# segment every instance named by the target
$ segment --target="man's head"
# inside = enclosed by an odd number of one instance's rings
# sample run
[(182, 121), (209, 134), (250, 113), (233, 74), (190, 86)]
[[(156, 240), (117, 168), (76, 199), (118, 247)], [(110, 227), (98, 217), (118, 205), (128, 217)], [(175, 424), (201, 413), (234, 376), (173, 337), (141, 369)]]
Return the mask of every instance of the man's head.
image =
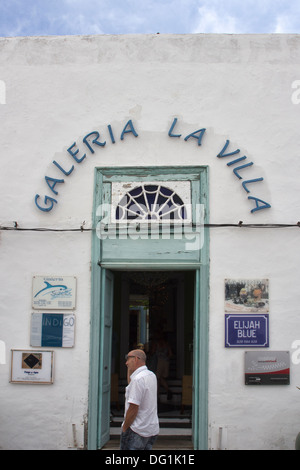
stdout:
[(131, 350), (126, 357), (126, 365), (128, 369), (129, 374), (131, 375), (134, 371), (140, 367), (145, 365), (146, 361), (146, 355), (143, 350)]

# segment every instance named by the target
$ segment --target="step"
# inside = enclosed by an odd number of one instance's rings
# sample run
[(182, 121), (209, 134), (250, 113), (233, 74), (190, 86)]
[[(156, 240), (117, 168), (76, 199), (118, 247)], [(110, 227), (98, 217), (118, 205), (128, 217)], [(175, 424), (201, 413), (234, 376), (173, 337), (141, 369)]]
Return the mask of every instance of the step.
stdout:
[[(191, 429), (192, 425), (191, 420), (189, 417), (180, 418), (174, 417), (165, 417), (161, 418), (160, 416), (159, 421), (160, 430), (161, 429)], [(111, 420), (110, 426), (112, 430), (112, 428), (120, 428), (123, 421), (123, 417), (116, 417)]]
[[(158, 438), (153, 447), (153, 450), (168, 450), (166, 451), (175, 450), (179, 451), (186, 450), (193, 450), (192, 440), (190, 436), (167, 436), (159, 435)], [(110, 441), (100, 450), (108, 451), (115, 450), (119, 450), (119, 436), (111, 436)]]
[[(188, 438), (192, 436), (192, 429), (190, 428), (174, 428), (176, 427), (168, 428), (161, 428), (160, 426), (159, 436), (162, 437), (169, 437), (174, 436), (182, 438)], [(121, 427), (119, 426), (117, 427), (111, 427), (110, 430), (110, 434), (111, 438), (120, 436), (121, 432)]]

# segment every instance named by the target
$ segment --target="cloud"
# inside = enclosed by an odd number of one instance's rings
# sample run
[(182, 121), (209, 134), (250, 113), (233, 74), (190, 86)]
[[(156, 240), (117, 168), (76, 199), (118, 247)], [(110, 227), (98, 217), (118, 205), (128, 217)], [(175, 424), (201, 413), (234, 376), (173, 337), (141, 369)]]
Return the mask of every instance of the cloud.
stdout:
[(291, 32), (296, 33), (300, 31), (300, 6), (298, 0), (291, 0), (287, 1), (277, 0), (245, 0), (241, 2), (240, 0), (199, 0), (197, 12), (193, 32), (198, 33), (263, 33), (287, 33)]
[(25, 0), (0, 0), (0, 36), (27, 35), (94, 34), (125, 34), (136, 33), (140, 34), (151, 33), (190, 33), (194, 15), (197, 11), (198, 0), (93, 0)]
[[(77, 2), (78, 1), (56, 0), (47, 1), (41, 0), (28, 0), (25, 2), (22, 0), (1, 0), (0, 5), (0, 36), (54, 35), (75, 34), (100, 34), (104, 32), (99, 23), (101, 1), (97, 2), (88, 0)], [(98, 3), (98, 10), (95, 8)]]
[(117, 34), (176, 33), (270, 33), (300, 32), (300, 2), (295, 0), (188, 0), (49, 0), (0, 0), (0, 36), (61, 35)]
[(193, 33), (238, 33), (240, 32), (237, 26), (237, 20), (235, 17), (228, 14), (223, 14), (222, 12), (208, 6), (203, 6), (198, 9), (198, 14), (199, 18), (196, 26), (193, 31)]
[(299, 32), (299, 21), (300, 11), (297, 12), (299, 13), (295, 15), (296, 12), (294, 12), (294, 15), (281, 14), (276, 17), (276, 20), (275, 33), (295, 33)]
[(80, 13), (73, 16), (66, 13), (53, 19), (49, 25), (49, 31), (57, 31), (49, 34), (77, 35), (90, 35), (103, 34), (104, 32), (99, 23), (95, 17), (91, 21), (84, 15)]

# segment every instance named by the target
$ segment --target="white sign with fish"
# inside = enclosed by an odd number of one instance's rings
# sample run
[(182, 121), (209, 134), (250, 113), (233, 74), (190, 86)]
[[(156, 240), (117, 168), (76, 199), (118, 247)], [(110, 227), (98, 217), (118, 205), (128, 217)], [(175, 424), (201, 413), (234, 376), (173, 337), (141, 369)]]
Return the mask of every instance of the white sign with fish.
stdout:
[(66, 310), (75, 309), (76, 305), (76, 278), (73, 276), (34, 276), (33, 279), (32, 304), (33, 309)]

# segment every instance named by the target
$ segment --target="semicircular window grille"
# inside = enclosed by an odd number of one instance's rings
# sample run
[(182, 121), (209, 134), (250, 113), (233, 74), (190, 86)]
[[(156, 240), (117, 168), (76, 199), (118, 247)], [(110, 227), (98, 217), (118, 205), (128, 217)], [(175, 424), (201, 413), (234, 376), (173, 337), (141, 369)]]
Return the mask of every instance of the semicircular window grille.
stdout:
[(123, 221), (131, 220), (142, 221), (153, 220), (160, 221), (184, 221), (187, 217), (187, 213), (186, 208), (181, 198), (177, 195), (175, 191), (162, 185), (148, 184), (144, 184), (133, 189), (125, 194), (119, 203), (116, 209), (116, 221)]

